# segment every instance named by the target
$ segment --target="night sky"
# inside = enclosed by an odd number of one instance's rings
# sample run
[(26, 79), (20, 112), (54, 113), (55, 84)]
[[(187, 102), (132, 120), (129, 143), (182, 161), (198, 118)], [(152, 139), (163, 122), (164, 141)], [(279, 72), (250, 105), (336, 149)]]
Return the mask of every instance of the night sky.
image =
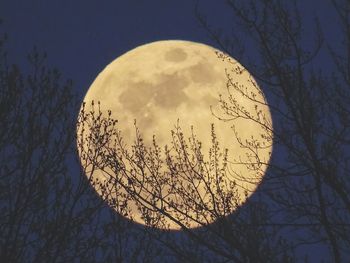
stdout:
[[(190, 0), (164, 1), (159, 0), (143, 1), (139, 0), (121, 1), (95, 1), (89, 0), (67, 1), (50, 1), (38, 0), (26, 1), (15, 0), (11, 1), (0, 1), (0, 17), (4, 20), (0, 30), (9, 34), (9, 40), (7, 45), (12, 61), (21, 61), (35, 45), (42, 52), (47, 52), (49, 64), (56, 67), (63, 73), (65, 77), (73, 79), (77, 91), (83, 96), (90, 85), (100, 71), (108, 64), (122, 54), (140, 45), (159, 40), (174, 39), (189, 40), (203, 43), (218, 47), (216, 42), (210, 38), (208, 33), (199, 22), (196, 16), (196, 1)], [(215, 29), (219, 29), (225, 34), (229, 36), (234, 29), (232, 21), (232, 13), (223, 0), (217, 1), (199, 1), (197, 8), (200, 14), (206, 17), (210, 25)], [(313, 5), (314, 1), (305, 1), (301, 9), (304, 14), (304, 18), (307, 23), (313, 23), (313, 16), (319, 15), (322, 28), (331, 39), (336, 36), (336, 22), (328, 11), (330, 9), (328, 1), (317, 1), (317, 6)], [(246, 48), (254, 54), (257, 48), (247, 43)], [(312, 31), (313, 27), (307, 28), (303, 29)]]
[[(142, 44), (159, 40), (172, 39), (190, 40), (210, 44), (214, 44), (200, 25), (195, 16), (195, 8), (194, 1), (133, 1), (3, 1), (0, 5), (0, 15), (4, 21), (1, 29), (9, 34), (9, 45), (12, 58), (21, 59), (35, 46), (41, 51), (47, 52), (50, 64), (56, 66), (68, 77), (73, 79), (79, 92), (83, 94), (100, 71), (110, 62), (122, 54)], [(211, 4), (212, 11), (219, 9), (216, 4)]]
[[(9, 61), (21, 64), (34, 46), (41, 52), (46, 52), (48, 56), (48, 64), (59, 69), (65, 78), (73, 79), (73, 87), (82, 100), (90, 85), (98, 74), (108, 64), (122, 54), (140, 45), (158, 40), (177, 39), (195, 41), (219, 47), (199, 22), (196, 16), (196, 1), (188, 0), (103, 0), (62, 0), (58, 1), (36, 0), (1, 0), (0, 5), (0, 17), (3, 21), (0, 27), (0, 33), (8, 33), (8, 41), (6, 47), (9, 53)], [(309, 0), (301, 4), (302, 15), (306, 22), (304, 30), (311, 33), (309, 39), (305, 39), (305, 45), (312, 45), (313, 16), (317, 15), (326, 38), (336, 46), (338, 27), (334, 15), (330, 10), (328, 1), (315, 1)], [(223, 0), (199, 1), (197, 8), (213, 27), (221, 30), (228, 35), (234, 30), (232, 13)], [(322, 51), (313, 63), (323, 70), (329, 70), (328, 63), (330, 58)], [(242, 39), (243, 44), (252, 55), (245, 57), (241, 63), (245, 66), (245, 59), (253, 60), (258, 48)]]

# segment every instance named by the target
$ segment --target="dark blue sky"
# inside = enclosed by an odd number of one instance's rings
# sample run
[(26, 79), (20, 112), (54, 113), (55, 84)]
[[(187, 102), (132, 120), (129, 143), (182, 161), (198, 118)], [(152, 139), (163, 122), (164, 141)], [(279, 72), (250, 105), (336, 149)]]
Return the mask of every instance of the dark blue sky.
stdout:
[[(18, 62), (22, 61), (33, 47), (37, 46), (39, 51), (47, 51), (49, 64), (56, 67), (63, 73), (65, 77), (72, 78), (79, 93), (83, 96), (88, 87), (100, 71), (109, 63), (123, 53), (139, 45), (149, 42), (167, 39), (178, 39), (189, 40), (216, 45), (209, 37), (207, 32), (202, 28), (195, 15), (195, 0), (150, 0), (146, 1), (138, 0), (113, 0), (78, 0), (74, 1), (66, 0), (57, 1), (37, 0), (5, 0), (0, 2), (0, 16), (4, 21), (0, 30), (9, 34), (8, 48), (10, 52), (10, 61)], [(233, 30), (231, 13), (224, 0), (208, 1), (199, 1), (199, 10), (206, 16), (211, 24), (227, 33)], [(303, 5), (304, 18), (308, 19), (313, 14), (319, 14), (325, 32), (334, 32), (334, 22), (329, 14), (327, 1), (317, 1), (317, 7), (314, 1), (309, 1)], [(256, 48), (250, 46), (252, 51)]]
[[(46, 51), (48, 55), (50, 64), (56, 66), (67, 77), (72, 78), (80, 89), (86, 90), (88, 86), (105, 66), (121, 54), (141, 44), (166, 39), (179, 39), (190, 40), (207, 43), (212, 43), (196, 19), (194, 11), (194, 1), (190, 0), (174, 1), (155, 0), (149, 1), (132, 0), (128, 1), (100, 1), (96, 0), (72, 1), (65, 0), (61, 1), (46, 1), (42, 0), (26, 1), (16, 0), (12, 1), (2, 1), (0, 5), (0, 16), (4, 21), (1, 31), (7, 32), (9, 36), (10, 57), (16, 61), (23, 59), (33, 46), (37, 46), (39, 51)], [(212, 4), (213, 11), (218, 8), (217, 4)]]
[[(0, 32), (7, 32), (9, 37), (7, 48), (11, 62), (23, 63), (24, 59), (35, 45), (39, 51), (47, 52), (49, 65), (56, 67), (63, 73), (64, 77), (73, 79), (74, 86), (82, 99), (90, 85), (100, 71), (113, 60), (125, 52), (142, 44), (159, 40), (172, 39), (190, 40), (205, 43), (216, 46), (216, 44), (209, 36), (197, 20), (195, 13), (195, 0), (69, 0), (52, 1), (44, 0), (1, 0), (0, 5), (0, 17), (3, 21)], [(333, 44), (337, 45), (337, 23), (326, 0), (318, 1), (309, 0), (301, 4), (302, 14), (307, 23), (303, 30), (312, 32), (312, 26), (308, 27), (313, 21), (313, 15), (318, 15), (325, 36)], [(233, 29), (232, 14), (225, 4), (225, 0), (200, 1), (199, 8), (202, 14), (206, 15), (210, 23), (228, 33)], [(328, 64), (327, 55), (321, 55), (314, 63), (326, 69)], [(312, 44), (312, 33), (309, 39), (304, 40), (306, 45)], [(256, 53), (257, 47), (249, 45), (249, 50)]]

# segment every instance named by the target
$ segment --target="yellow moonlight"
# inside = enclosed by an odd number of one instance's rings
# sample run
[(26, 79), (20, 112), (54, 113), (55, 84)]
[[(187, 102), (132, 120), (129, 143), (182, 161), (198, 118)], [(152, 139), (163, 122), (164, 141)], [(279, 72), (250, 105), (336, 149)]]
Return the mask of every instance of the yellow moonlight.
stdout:
[[(126, 148), (130, 152), (136, 137), (135, 128), (135, 120), (146, 147), (151, 147), (154, 135), (161, 150), (167, 145), (171, 152), (172, 132), (178, 124), (180, 126), (185, 138), (191, 137), (192, 129), (196, 139), (202, 143), (201, 149), (204, 161), (209, 159), (209, 150), (212, 145), (212, 123), (221, 149), (228, 149), (228, 164), (223, 181), (225, 186), (221, 189), (223, 196), (234, 188), (237, 202), (223, 213), (227, 215), (243, 204), (256, 189), (263, 177), (272, 151), (272, 128), (270, 112), (263, 94), (250, 74), (235, 60), (209, 46), (193, 42), (176, 40), (154, 42), (140, 46), (120, 56), (107, 66), (97, 77), (90, 87), (85, 97), (85, 111), (91, 111), (91, 101), (100, 101), (103, 115), (108, 116), (107, 110), (112, 110), (112, 117), (118, 120), (117, 125)], [(198, 216), (198, 208), (183, 208), (187, 211), (181, 211), (182, 207), (178, 197), (169, 195), (165, 199), (174, 206), (166, 211), (167, 215), (162, 228), (173, 229), (180, 229), (182, 225), (192, 228), (211, 223), (215, 220), (215, 216)], [(93, 184), (97, 193), (119, 212), (121, 208), (113, 201), (118, 200), (122, 203), (127, 197), (125, 190), (120, 187), (106, 195), (103, 189), (113, 189), (115, 183), (101, 169), (92, 170), (86, 169), (86, 174), (92, 182), (100, 182)], [(147, 218), (141, 213), (141, 206), (150, 207), (149, 202), (157, 186), (150, 187), (145, 184), (138, 190), (139, 200), (129, 200), (125, 202), (129, 210), (124, 216), (140, 224), (146, 224)], [(201, 180), (195, 181), (194, 186), (197, 190), (197, 198), (206, 203), (219, 200), (208, 194), (207, 188)], [(220, 95), (226, 100), (230, 118), (225, 119), (225, 112), (220, 101)], [(163, 211), (159, 199), (156, 204), (160, 206), (153, 212), (158, 213)], [(84, 151), (88, 152), (90, 145), (82, 142)], [(82, 165), (86, 158), (82, 154), (82, 150), (79, 150)], [(85, 135), (92, 131), (85, 128)], [(212, 182), (216, 178), (207, 178)], [(105, 184), (106, 188), (100, 187)], [(222, 117), (226, 120), (218, 119)]]

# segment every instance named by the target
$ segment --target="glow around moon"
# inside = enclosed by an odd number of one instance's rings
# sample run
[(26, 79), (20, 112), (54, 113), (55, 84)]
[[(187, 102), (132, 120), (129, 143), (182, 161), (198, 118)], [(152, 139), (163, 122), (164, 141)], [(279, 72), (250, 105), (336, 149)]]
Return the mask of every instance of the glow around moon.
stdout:
[[(144, 140), (146, 146), (151, 146), (154, 134), (158, 144), (163, 150), (165, 145), (170, 146), (172, 138), (171, 131), (177, 124), (181, 127), (185, 137), (191, 137), (191, 125), (198, 140), (202, 142), (202, 150), (204, 158), (208, 158), (208, 152), (211, 145), (211, 125), (214, 124), (216, 134), (221, 148), (228, 148), (229, 171), (226, 180), (234, 182), (238, 190), (239, 200), (238, 205), (243, 204), (248, 197), (253, 193), (262, 179), (271, 155), (272, 143), (266, 141), (266, 146), (258, 149), (253, 157), (250, 147), (243, 147), (236, 137), (240, 138), (241, 142), (257, 140), (262, 140), (266, 131), (262, 126), (251, 119), (258, 119), (261, 114), (267, 123), (271, 123), (271, 116), (263, 94), (250, 74), (233, 58), (221, 59), (215, 49), (207, 45), (186, 41), (171, 40), (155, 42), (140, 46), (120, 56), (107, 66), (97, 77), (89, 89), (84, 99), (87, 110), (92, 100), (101, 102), (101, 111), (107, 115), (107, 110), (111, 110), (114, 118), (118, 120), (117, 124), (127, 148), (131, 146), (135, 140), (135, 120)], [(252, 118), (234, 118), (230, 121), (219, 120), (214, 114), (219, 116), (223, 114), (219, 100), (220, 93), (223, 98), (231, 96), (232, 102), (240, 105), (241, 114), (248, 114)], [(137, 205), (131, 201), (127, 203), (133, 215), (132, 220), (145, 225), (145, 222)], [(97, 170), (91, 175), (93, 180), (97, 178), (108, 185), (108, 178), (104, 176), (102, 172)], [(259, 169), (254, 169), (245, 164), (251, 162), (252, 158), (260, 160)], [(169, 229), (177, 229), (181, 227), (169, 219), (168, 225)], [(227, 88), (228, 78), (225, 71), (230, 72), (231, 84), (237, 88)], [(194, 221), (187, 224), (190, 228), (202, 225), (198, 222)], [(120, 197), (121, 193), (115, 192), (106, 200)], [(96, 191), (101, 195), (101, 189), (95, 187)], [(254, 93), (254, 100), (247, 97)], [(206, 223), (210, 223), (212, 219), (208, 219)], [(170, 212), (170, 216), (176, 216)]]

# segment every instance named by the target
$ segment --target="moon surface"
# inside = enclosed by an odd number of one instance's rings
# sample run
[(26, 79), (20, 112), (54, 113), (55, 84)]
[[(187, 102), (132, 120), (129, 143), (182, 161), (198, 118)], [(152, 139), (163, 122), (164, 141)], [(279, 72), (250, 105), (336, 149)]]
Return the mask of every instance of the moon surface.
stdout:
[[(104, 68), (91, 85), (84, 99), (88, 111), (92, 100), (100, 101), (101, 112), (107, 116), (107, 110), (112, 110), (112, 117), (118, 120), (117, 126), (121, 133), (125, 145), (131, 152), (131, 146), (135, 140), (135, 120), (146, 146), (152, 146), (153, 134), (162, 150), (165, 145), (171, 146), (172, 137), (171, 130), (175, 129), (176, 125), (180, 126), (186, 139), (191, 136), (192, 129), (197, 138), (202, 144), (202, 151), (204, 158), (208, 158), (208, 153), (212, 143), (211, 128), (214, 123), (215, 132), (221, 149), (227, 148), (228, 154), (229, 171), (224, 179), (230, 182), (234, 182), (239, 199), (237, 206), (242, 205), (246, 200), (256, 189), (262, 179), (269, 161), (272, 149), (272, 143), (263, 136), (267, 132), (259, 122), (254, 120), (261, 120), (262, 116), (266, 123), (272, 123), (270, 112), (263, 94), (249, 72), (233, 58), (223, 59), (223, 53), (207, 45), (194, 42), (175, 40), (168, 40), (154, 42), (137, 47), (117, 58)], [(215, 115), (220, 116), (224, 115), (220, 101), (220, 93), (224, 99), (231, 95), (232, 102), (242, 106), (231, 113), (250, 116), (250, 119), (241, 117), (233, 118), (229, 121), (219, 120)], [(140, 224), (145, 224), (145, 219), (141, 214), (139, 205), (129, 200), (127, 204), (131, 213), (125, 216)], [(265, 146), (258, 149), (252, 154), (252, 150), (244, 146), (244, 142), (256, 140), (266, 140)], [(109, 186), (108, 178), (101, 171), (96, 170), (91, 176), (92, 180), (97, 179)], [(110, 203), (113, 198), (123, 198), (123, 194), (117, 191), (104, 198)], [(193, 228), (203, 225), (197, 220), (184, 222), (187, 227)], [(180, 229), (180, 225), (166, 218), (168, 229)], [(252, 158), (260, 160), (259, 169), (254, 169), (246, 164), (252, 162)], [(230, 79), (235, 88), (228, 87), (228, 77), (226, 72), (230, 72)], [(182, 218), (176, 218), (176, 214), (170, 211), (169, 214), (181, 222)], [(102, 196), (102, 190), (95, 185), (96, 192)], [(205, 223), (211, 223), (214, 219), (207, 218)], [(254, 92), (254, 99), (248, 98)], [(195, 212), (185, 211), (190, 215)], [(236, 138), (241, 138), (241, 144)]]

